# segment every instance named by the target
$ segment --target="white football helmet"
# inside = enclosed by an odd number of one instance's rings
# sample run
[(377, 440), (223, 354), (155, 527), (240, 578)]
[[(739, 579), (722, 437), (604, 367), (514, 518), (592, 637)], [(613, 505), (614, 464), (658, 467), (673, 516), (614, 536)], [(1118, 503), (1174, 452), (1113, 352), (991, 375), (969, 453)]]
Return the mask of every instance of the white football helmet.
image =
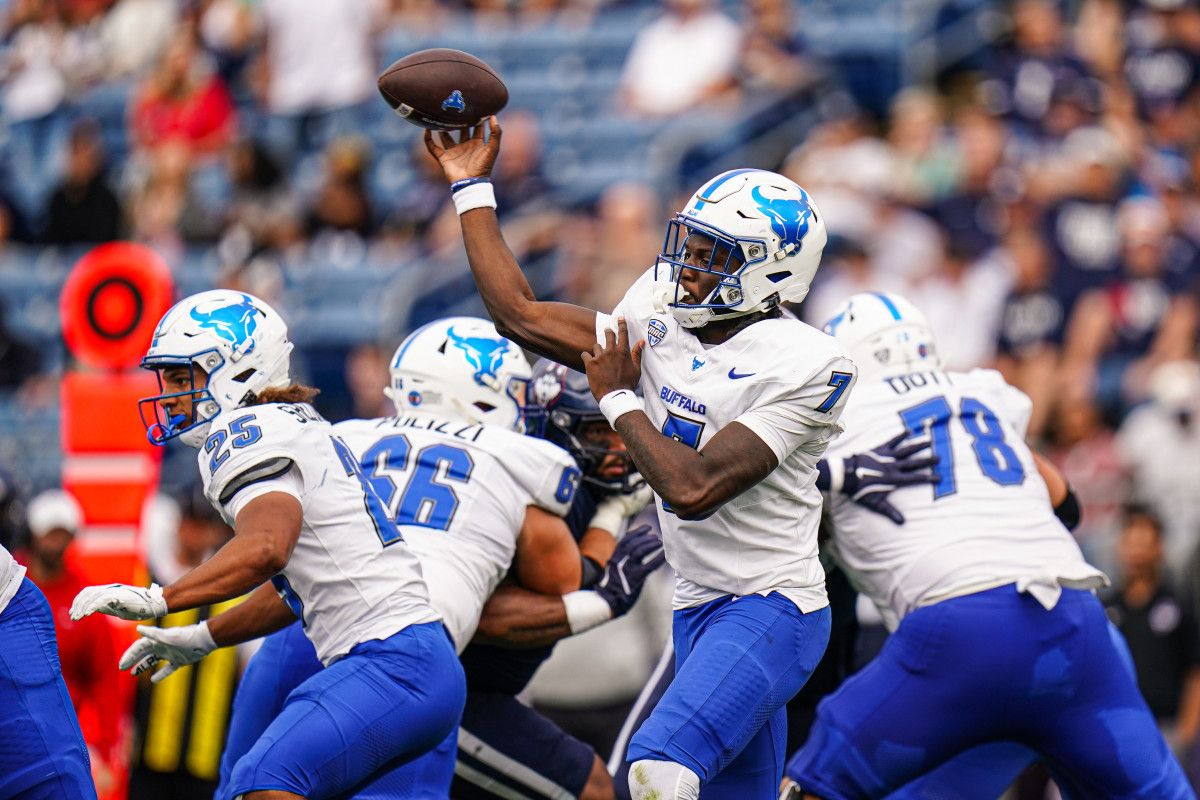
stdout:
[(858, 367), (861, 378), (880, 377), (925, 369), (942, 369), (931, 329), (923, 314), (907, 299), (892, 293), (867, 292), (852, 295), (823, 326), (824, 332), (834, 337), (847, 351)]
[(493, 425), (524, 433), (523, 402), (532, 370), (519, 346), (499, 334), (491, 321), (472, 317), (453, 317), (435, 321), (420, 328), (408, 336), (395, 352), (390, 365), (391, 386), (383, 391), (393, 402), (398, 413), (427, 412), (475, 424)]
[[(212, 290), (193, 295), (179, 302), (166, 313), (155, 330), (150, 348), (140, 364), (143, 368), (158, 371), (170, 366), (188, 366), (192, 371), (192, 390), (144, 398), (139, 403), (139, 411), (151, 442), (160, 445), (175, 437), (196, 448), (205, 441), (210, 421), (222, 411), (240, 407), (266, 388), (288, 386), (290, 357), (293, 346), (288, 339), (286, 326), (279, 314), (263, 301), (243, 292), (224, 290)], [(179, 415), (167, 420), (160, 400), (181, 395), (191, 395), (193, 412), (190, 421)], [(208, 376), (206, 385), (197, 390), (194, 376), (197, 369)]]
[[(663, 251), (656, 261), (655, 278), (659, 285), (660, 303), (685, 327), (699, 327), (713, 320), (739, 316), (772, 308), (780, 302), (800, 302), (807, 294), (828, 237), (825, 222), (808, 193), (783, 175), (756, 169), (737, 169), (717, 175), (691, 197), (685, 209), (669, 220)], [(697, 298), (694, 304), (680, 302), (686, 291), (680, 287), (679, 279), (683, 268), (720, 275), (720, 282), (706, 298)], [(713, 249), (705, 267), (686, 263), (689, 236), (698, 236)]]

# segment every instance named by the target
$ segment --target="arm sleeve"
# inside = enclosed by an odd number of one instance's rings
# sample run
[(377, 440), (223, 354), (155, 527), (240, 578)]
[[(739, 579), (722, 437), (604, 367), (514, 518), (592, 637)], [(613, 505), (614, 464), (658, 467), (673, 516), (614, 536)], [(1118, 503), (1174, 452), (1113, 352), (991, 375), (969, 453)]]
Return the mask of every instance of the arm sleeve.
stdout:
[(837, 357), (829, 361), (800, 385), (775, 382), (764, 392), (760, 402), (734, 420), (748, 428), (768, 445), (781, 463), (798, 447), (819, 457), (830, 442), (843, 431), (840, 417), (857, 375), (856, 367), (847, 358)]
[(282, 475), (292, 468), (300, 475), (298, 451), (304, 444), (298, 423), (287, 414), (270, 405), (239, 410), (244, 413), (224, 415), (213, 422), (205, 448), (200, 451), (199, 461), (207, 496), (216, 507), (230, 511), (230, 504), (250, 487)]
[(233, 496), (226, 506), (230, 519), (235, 520), (240, 511), (254, 499), (271, 492), (281, 492), (291, 495), (302, 503), (304, 490), (303, 482), (299, 471), (291, 461), (286, 461), (282, 472), (247, 483), (244, 487)]
[(525, 437), (526, 443), (532, 445), (524, 458), (518, 460), (514, 468), (514, 478), (530, 495), (531, 503), (557, 516), (565, 516), (573, 501), (581, 479), (580, 471), (571, 457), (564, 451), (550, 443)]
[(602, 344), (605, 340), (605, 331), (610, 330), (617, 332), (617, 317), (624, 317), (627, 323), (631, 347), (639, 340), (646, 337), (645, 328), (648, 320), (652, 299), (650, 295), (654, 287), (653, 267), (644, 273), (629, 289), (610, 314), (596, 312), (596, 328), (597, 342)]

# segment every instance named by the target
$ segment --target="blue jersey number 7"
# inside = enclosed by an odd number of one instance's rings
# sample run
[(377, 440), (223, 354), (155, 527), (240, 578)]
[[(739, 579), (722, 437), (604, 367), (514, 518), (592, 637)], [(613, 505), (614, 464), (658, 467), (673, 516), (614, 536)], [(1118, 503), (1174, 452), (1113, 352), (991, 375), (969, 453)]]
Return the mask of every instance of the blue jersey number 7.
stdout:
[(834, 408), (849, 385), (854, 375), (850, 373), (834, 371), (827, 385), (833, 387), (833, 391), (829, 395), (817, 408), (816, 410), (820, 412), (827, 412)]

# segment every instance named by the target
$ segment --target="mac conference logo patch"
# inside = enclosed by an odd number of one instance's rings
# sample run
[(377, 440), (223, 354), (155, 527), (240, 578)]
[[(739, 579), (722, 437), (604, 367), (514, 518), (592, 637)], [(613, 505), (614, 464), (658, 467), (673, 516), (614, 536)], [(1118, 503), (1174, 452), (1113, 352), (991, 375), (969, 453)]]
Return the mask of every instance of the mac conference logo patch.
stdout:
[(655, 346), (660, 343), (667, 334), (668, 330), (665, 324), (659, 320), (653, 318), (648, 322), (647, 339), (651, 347)]

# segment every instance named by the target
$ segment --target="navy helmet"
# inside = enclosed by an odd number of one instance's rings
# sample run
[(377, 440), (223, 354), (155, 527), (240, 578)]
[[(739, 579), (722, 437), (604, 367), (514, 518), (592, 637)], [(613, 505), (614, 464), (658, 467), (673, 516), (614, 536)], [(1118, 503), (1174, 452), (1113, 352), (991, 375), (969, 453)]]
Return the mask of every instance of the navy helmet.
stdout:
[[(569, 452), (576, 461), (583, 475), (584, 482), (604, 492), (630, 493), (640, 487), (643, 482), (626, 451), (612, 449), (598, 438), (584, 435), (584, 427), (591, 423), (601, 422), (605, 429), (611, 429), (591, 391), (585, 375), (543, 357), (534, 366), (524, 410), (527, 434), (551, 441)], [(615, 456), (622, 467), (618, 473), (609, 456)]]

